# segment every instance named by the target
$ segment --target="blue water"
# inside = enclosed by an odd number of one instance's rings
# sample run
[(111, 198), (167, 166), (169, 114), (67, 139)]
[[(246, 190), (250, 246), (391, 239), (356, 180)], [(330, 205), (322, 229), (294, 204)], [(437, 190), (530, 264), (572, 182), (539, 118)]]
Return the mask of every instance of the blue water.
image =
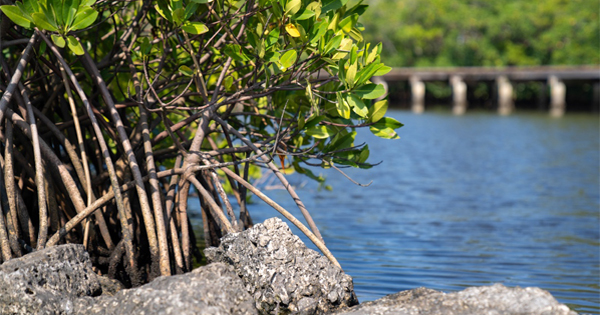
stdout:
[[(374, 182), (365, 188), (354, 185), (334, 170), (313, 170), (324, 174), (334, 191), (319, 190), (315, 183), (295, 174), (288, 176), (312, 214), (329, 248), (354, 280), (355, 290), (361, 302), (377, 299), (385, 295), (422, 286), (447, 292), (462, 290), (466, 287), (502, 283), (508, 286), (537, 286), (549, 291), (561, 302), (582, 313), (598, 313), (600, 309), (600, 162), (599, 118), (591, 114), (573, 114), (554, 120), (543, 113), (519, 113), (506, 117), (488, 113), (469, 113), (459, 118), (445, 112), (428, 112), (418, 115), (403, 111), (392, 111), (388, 113), (406, 126), (398, 130), (402, 139), (392, 141), (375, 138), (367, 130), (359, 134), (357, 142), (368, 141), (371, 153), (370, 162), (384, 161), (381, 165), (368, 170), (345, 169), (351, 177), (361, 183)], [(279, 214), (255, 197), (250, 210), (256, 223)], [(266, 190), (268, 195), (298, 217), (302, 217), (285, 190)]]

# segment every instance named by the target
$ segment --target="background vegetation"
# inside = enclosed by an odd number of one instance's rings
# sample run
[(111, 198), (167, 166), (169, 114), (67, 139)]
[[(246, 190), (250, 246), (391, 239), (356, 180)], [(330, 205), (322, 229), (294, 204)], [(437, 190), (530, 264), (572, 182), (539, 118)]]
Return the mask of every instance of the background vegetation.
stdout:
[(479, 66), (583, 65), (600, 64), (600, 2), (596, 0), (549, 0), (539, 1), (517, 0), (489, 1), (485, 0), (372, 0), (362, 22), (365, 26), (365, 37), (368, 41), (384, 43), (382, 57), (389, 65), (407, 67)]

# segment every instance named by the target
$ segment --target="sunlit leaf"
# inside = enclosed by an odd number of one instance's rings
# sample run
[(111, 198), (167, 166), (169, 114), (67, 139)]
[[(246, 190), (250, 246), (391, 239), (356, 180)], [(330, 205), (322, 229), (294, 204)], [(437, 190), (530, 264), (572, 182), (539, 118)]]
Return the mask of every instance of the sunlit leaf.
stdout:
[(83, 47), (82, 47), (80, 42), (74, 37), (72, 36), (68, 36), (67, 39), (67, 45), (71, 51), (77, 55), (83, 55), (84, 53)]
[(172, 16), (170, 11), (166, 8), (162, 9), (159, 5), (160, 4), (156, 4), (154, 7), (157, 12), (165, 19), (171, 22), (172, 22)]
[(315, 17), (317, 17), (318, 18), (321, 14), (321, 10), (322, 6), (320, 2), (318, 1), (313, 1), (306, 6), (306, 9), (311, 11), (315, 13)]
[(66, 42), (64, 38), (60, 35), (56, 34), (51, 34), (51, 38), (54, 44), (57, 46), (61, 48), (64, 48), (66, 44)]
[(288, 51), (282, 55), (279, 61), (280, 65), (280, 70), (284, 71), (295, 63), (297, 56), (297, 52), (294, 50), (290, 50)]
[(336, 107), (339, 114), (342, 118), (348, 119), (350, 118), (351, 110), (346, 98), (344, 98), (340, 92), (337, 93), (337, 102)]
[(370, 126), (370, 131), (377, 136), (383, 138), (391, 139), (395, 139), (399, 138), (395, 130), (403, 126), (403, 125), (395, 119), (390, 117), (384, 117), (374, 124)]
[(194, 73), (192, 69), (185, 65), (183, 65), (179, 67), (179, 72), (184, 75), (190, 77), (194, 75)]
[(336, 60), (338, 59), (345, 58), (348, 54), (352, 47), (353, 43), (352, 39), (348, 38), (344, 38), (341, 42), (338, 48), (337, 48), (339, 52), (335, 54), (332, 58), (332, 59)]
[(368, 109), (367, 107), (362, 100), (355, 95), (353, 94), (348, 94), (346, 101), (347, 99), (347, 101), (350, 105), (353, 111), (361, 117), (365, 118), (368, 114)]
[(349, 66), (347, 72), (346, 70), (345, 78), (347, 85), (351, 88), (354, 86), (357, 69), (357, 63), (354, 63)]
[(0, 5), (0, 10), (14, 23), (22, 27), (27, 28), (29, 29), (33, 27), (32, 21), (31, 21), (24, 17), (23, 13), (21, 11), (18, 7), (11, 5), (2, 5), (1, 7)]
[(291, 0), (286, 4), (285, 9), (285, 14), (290, 16), (295, 14), (300, 10), (301, 6), (301, 0)]
[(307, 130), (306, 134), (314, 138), (321, 139), (325, 139), (330, 137), (333, 136), (334, 133), (335, 132), (326, 126), (322, 125), (318, 125)]
[[(327, 31), (327, 22), (328, 21), (324, 20), (320, 22), (319, 22), (313, 26), (310, 37), (310, 43), (313, 44), (320, 40)], [(341, 42), (341, 37), (340, 40)]]
[(181, 28), (186, 32), (191, 34), (195, 34), (197, 35), (202, 34), (208, 32), (208, 28), (205, 24), (198, 22), (186, 22)]
[(390, 72), (392, 69), (391, 67), (383, 65), (383, 66), (378, 69), (373, 75), (374, 76), (382, 76)]
[(388, 108), (388, 101), (386, 100), (382, 100), (377, 102), (369, 109), (369, 121), (372, 122), (377, 122), (382, 118), (383, 118)]
[(367, 84), (353, 90), (354, 93), (360, 97), (366, 99), (376, 99), (384, 95), (385, 93), (385, 89), (383, 85), (381, 84)]
[(285, 28), (287, 33), (293, 37), (300, 37), (301, 35), (297, 27), (292, 23), (290, 23), (285, 26)]
[(82, 0), (80, 4), (80, 7), (91, 6), (95, 4), (96, 0)]
[(363, 68), (359, 71), (356, 77), (356, 82), (355, 80), (356, 85), (361, 85), (363, 84), (373, 76), (378, 70), (384, 66), (383, 64), (379, 63), (370, 63), (370, 64)]
[(315, 12), (305, 8), (306, 9), (301, 9), (296, 15), (294, 18), (296, 20), (305, 20), (315, 16)]
[(85, 7), (82, 11), (80, 8), (76, 14), (72, 26), (68, 29), (73, 30), (78, 30), (86, 28), (90, 26), (96, 19), (99, 13), (91, 7)]
[(328, 42), (324, 50), (323, 49), (323, 54), (327, 54), (336, 49), (339, 47), (341, 42), (342, 42), (343, 36), (344, 35), (339, 35), (337, 36), (336, 36)]
[(358, 16), (357, 14), (353, 14), (353, 15), (347, 17), (342, 20), (337, 26), (345, 32), (350, 32), (351, 30), (357, 22), (358, 20)]
[(225, 87), (225, 88), (229, 90), (232, 87), (234, 78), (232, 76), (228, 76), (224, 79), (223, 84)]
[(46, 15), (42, 13), (37, 12), (32, 14), (32, 17), (36, 26), (39, 28), (50, 31), (54, 31), (54, 32), (58, 30), (58, 28), (48, 22)]

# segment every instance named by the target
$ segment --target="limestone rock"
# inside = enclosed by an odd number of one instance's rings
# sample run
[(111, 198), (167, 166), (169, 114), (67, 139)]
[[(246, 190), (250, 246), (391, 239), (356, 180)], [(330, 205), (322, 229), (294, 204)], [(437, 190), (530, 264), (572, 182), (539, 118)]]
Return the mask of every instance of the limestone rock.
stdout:
[(69, 244), (49, 248), (34, 252), (22, 257), (10, 260), (0, 266), (0, 314), (70, 314), (72, 305), (71, 300), (78, 297), (99, 295), (103, 291), (96, 275), (91, 268), (89, 256), (82, 245)]
[(313, 250), (307, 248), (297, 235), (293, 235), (286, 223), (277, 218), (272, 218), (243, 232), (229, 234), (222, 238), (219, 247), (208, 248), (204, 252), (209, 262), (224, 262), (233, 266), (242, 279), (246, 289), (254, 299), (259, 312), (263, 314), (286, 314), (292, 312), (300, 314), (321, 314), (358, 304), (354, 291), (351, 277), (335, 266), (325, 257)]
[(145, 285), (134, 289), (121, 290), (115, 296), (103, 296), (95, 298), (84, 298), (77, 300), (74, 306), (75, 314), (122, 314), (126, 315), (137, 314), (185, 315), (232, 314), (248, 315), (258, 314), (251, 297), (244, 289), (242, 282), (230, 266), (217, 263), (198, 268), (191, 272), (186, 274), (167, 277), (160, 277)]
[(538, 315), (577, 315), (563, 304), (558, 303), (554, 297), (548, 292), (539, 288), (532, 287), (524, 288), (517, 287), (513, 288), (508, 288), (500, 284), (496, 284), (492, 286), (480, 287), (471, 287), (462, 291), (448, 294), (425, 288), (419, 288), (392, 294), (375, 301), (365, 303), (347, 310), (332, 313), (336, 315), (427, 315), (431, 314), (442, 315), (515, 315), (519, 314)]

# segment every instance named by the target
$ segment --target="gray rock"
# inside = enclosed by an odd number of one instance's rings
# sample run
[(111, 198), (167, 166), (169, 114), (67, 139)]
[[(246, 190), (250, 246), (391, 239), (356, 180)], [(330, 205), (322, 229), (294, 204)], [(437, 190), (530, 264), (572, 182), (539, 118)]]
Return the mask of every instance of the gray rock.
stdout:
[(471, 287), (462, 291), (448, 294), (425, 288), (420, 288), (389, 295), (378, 300), (364, 303), (350, 309), (331, 314), (340, 315), (431, 315), (514, 315), (520, 314), (535, 315), (577, 315), (563, 304), (558, 303), (554, 297), (548, 292), (539, 288), (532, 287), (524, 288), (517, 287), (513, 288), (508, 288), (500, 284), (485, 287)]
[(156, 314), (167, 315), (172, 314), (176, 315), (209, 314), (258, 314), (251, 297), (245, 290), (241, 281), (230, 266), (217, 263), (198, 268), (191, 272), (186, 274), (167, 277), (160, 277), (145, 285), (134, 289), (121, 290), (115, 296), (103, 296), (95, 298), (80, 298), (74, 304), (75, 314)]
[(204, 252), (209, 262), (224, 262), (233, 266), (243, 281), (246, 289), (254, 299), (259, 312), (263, 314), (286, 314), (292, 312), (300, 314), (320, 314), (358, 304), (353, 288), (352, 278), (315, 251), (307, 248), (298, 236), (292, 234), (288, 226), (278, 218), (272, 218), (243, 232), (229, 234), (222, 238), (219, 247), (208, 248)]
[(70, 314), (72, 310), (71, 300), (78, 297), (99, 295), (103, 291), (96, 275), (91, 268), (89, 257), (83, 246), (71, 244), (53, 247), (34, 252), (22, 257), (10, 260), (0, 266), (0, 314)]

